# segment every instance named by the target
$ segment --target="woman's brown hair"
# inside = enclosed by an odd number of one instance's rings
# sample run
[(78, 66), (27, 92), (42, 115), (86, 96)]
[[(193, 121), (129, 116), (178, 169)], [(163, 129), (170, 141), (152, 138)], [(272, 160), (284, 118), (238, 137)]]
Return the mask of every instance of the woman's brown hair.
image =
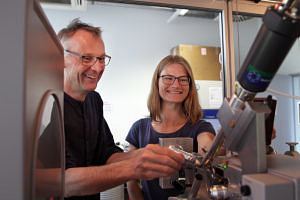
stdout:
[(196, 123), (198, 121), (202, 118), (202, 111), (201, 107), (199, 103), (198, 96), (193, 75), (192, 70), (188, 62), (181, 56), (173, 55), (169, 55), (162, 59), (156, 68), (152, 78), (151, 88), (147, 103), (148, 109), (150, 113), (150, 117), (152, 121), (161, 121), (161, 98), (159, 94), (158, 81), (162, 71), (167, 65), (175, 63), (179, 64), (184, 67), (187, 72), (190, 79), (189, 87), (190, 86), (188, 95), (182, 104), (183, 111), (188, 120), (192, 123)]

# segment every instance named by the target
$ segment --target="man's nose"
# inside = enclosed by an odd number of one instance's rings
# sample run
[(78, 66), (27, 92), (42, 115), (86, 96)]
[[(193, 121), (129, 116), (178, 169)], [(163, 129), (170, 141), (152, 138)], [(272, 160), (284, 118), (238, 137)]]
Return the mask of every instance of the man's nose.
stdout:
[(100, 61), (101, 60), (97, 59), (94, 65), (91, 66), (91, 69), (98, 72), (104, 70), (105, 68), (105, 63), (100, 62)]

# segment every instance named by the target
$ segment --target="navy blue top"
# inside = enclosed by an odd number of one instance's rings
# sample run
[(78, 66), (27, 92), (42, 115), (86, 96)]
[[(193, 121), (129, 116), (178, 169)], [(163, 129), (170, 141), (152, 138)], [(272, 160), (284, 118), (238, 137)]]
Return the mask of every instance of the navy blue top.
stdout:
[[(193, 139), (194, 143), (193, 146), (193, 152), (198, 152), (197, 136), (204, 132), (210, 132), (215, 134), (214, 129), (210, 123), (203, 120), (201, 120), (194, 124), (188, 122), (182, 127), (174, 133), (163, 134), (158, 132), (153, 129), (150, 118), (145, 118), (139, 120), (133, 124), (126, 138), (128, 142), (137, 148), (141, 148), (146, 146), (148, 144), (159, 144), (159, 138), (189, 137)], [(181, 193), (175, 189), (162, 189), (159, 185), (159, 179), (155, 179), (150, 181), (146, 181), (142, 180), (142, 188), (145, 200), (168, 200), (168, 197), (173, 196), (177, 196)]]
[[(103, 102), (100, 96), (97, 92), (94, 91), (87, 94), (84, 102), (78, 101), (74, 99), (65, 93), (64, 96), (64, 117), (65, 139), (66, 161), (66, 169), (76, 167), (82, 167), (104, 165), (111, 155), (117, 152), (123, 151), (115, 145), (113, 137), (107, 123), (106, 122), (103, 115)], [(77, 199), (83, 200), (100, 199), (100, 195), (99, 194), (82, 197), (76, 197), (66, 198), (74, 200)]]

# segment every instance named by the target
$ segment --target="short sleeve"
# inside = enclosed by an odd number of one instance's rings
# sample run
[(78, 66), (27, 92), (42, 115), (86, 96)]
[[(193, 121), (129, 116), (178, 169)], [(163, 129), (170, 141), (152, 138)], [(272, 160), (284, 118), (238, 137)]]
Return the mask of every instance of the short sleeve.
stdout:
[(126, 141), (137, 148), (139, 148), (140, 147), (139, 142), (138, 136), (139, 132), (140, 120), (136, 122), (135, 122), (130, 129), (126, 138)]
[(198, 131), (198, 133), (205, 132), (209, 132), (215, 135), (216, 135), (215, 131), (213, 127), (210, 122), (209, 122), (202, 120), (201, 120)]
[(105, 119), (104, 120), (104, 142), (105, 146), (103, 155), (104, 155), (105, 159), (104, 157), (105, 163), (113, 153), (123, 152), (123, 150), (117, 146), (115, 145), (114, 140), (108, 125)]
[(194, 146), (193, 151), (196, 152), (198, 151), (198, 147), (197, 136), (201, 134), (201, 133), (208, 132), (213, 133), (211, 134), (216, 135), (215, 131), (212, 125), (208, 122), (204, 120), (201, 120), (197, 123), (196, 134), (194, 137)]

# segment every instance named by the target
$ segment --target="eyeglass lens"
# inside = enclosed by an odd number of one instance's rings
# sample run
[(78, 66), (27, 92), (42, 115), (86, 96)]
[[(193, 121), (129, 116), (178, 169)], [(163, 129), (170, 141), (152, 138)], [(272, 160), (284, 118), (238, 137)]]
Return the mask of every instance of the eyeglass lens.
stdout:
[(82, 64), (85, 65), (94, 65), (97, 61), (98, 59), (99, 61), (99, 62), (103, 64), (104, 63), (106, 65), (108, 65), (110, 61), (110, 57), (106, 56), (99, 57), (89, 56), (83, 56), (82, 59)]
[(73, 52), (69, 50), (64, 50), (69, 53), (77, 56), (81, 58), (83, 66), (84, 65), (91, 66), (95, 64), (97, 61), (98, 59), (100, 63), (104, 63), (106, 67), (108, 65), (111, 59), (111, 57), (107, 55), (101, 56), (102, 57), (88, 56), (80, 55), (80, 54)]
[(161, 77), (163, 81), (164, 84), (168, 85), (172, 85), (175, 81), (177, 79), (180, 85), (184, 86), (189, 85), (189, 80), (190, 80), (188, 76), (174, 77), (176, 76), (166, 75), (162, 75)]

